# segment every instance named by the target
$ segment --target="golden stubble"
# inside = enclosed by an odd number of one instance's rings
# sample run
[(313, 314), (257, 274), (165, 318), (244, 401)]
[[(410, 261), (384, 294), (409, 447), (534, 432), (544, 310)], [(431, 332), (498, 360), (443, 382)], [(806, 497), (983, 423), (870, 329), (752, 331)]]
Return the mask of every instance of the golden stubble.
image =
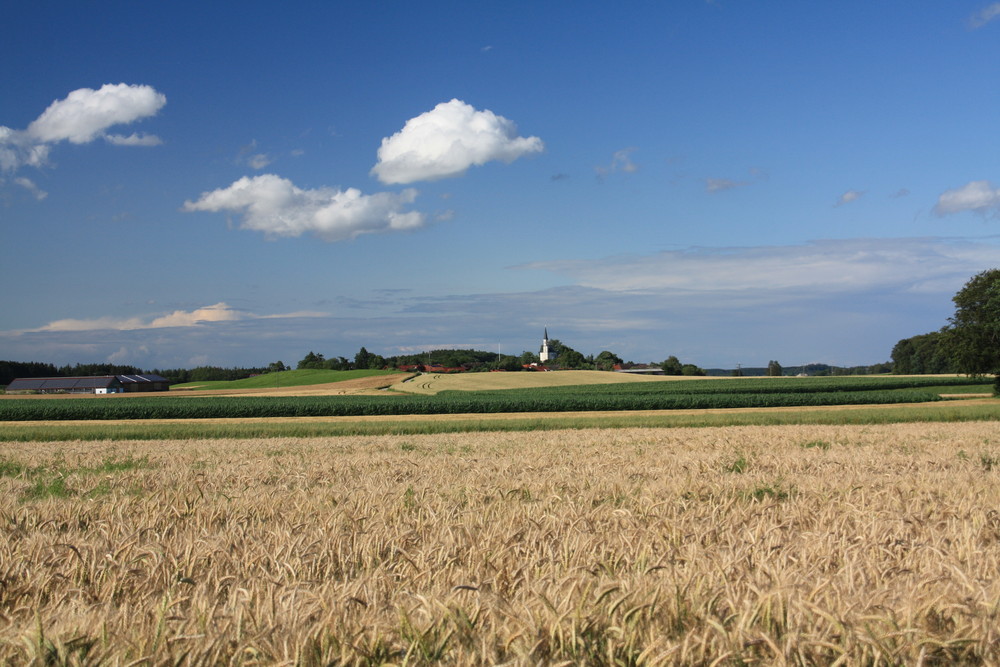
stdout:
[[(1000, 427), (994, 423), (638, 429), (250, 440), (0, 444), (7, 475), (0, 478), (0, 661), (136, 664), (531, 663), (709, 664), (713, 663), (892, 663), (1000, 660), (996, 617), (1000, 601)], [(39, 483), (58, 478), (62, 494), (30, 495)], [(93, 472), (114, 461), (142, 462), (113, 472)]]

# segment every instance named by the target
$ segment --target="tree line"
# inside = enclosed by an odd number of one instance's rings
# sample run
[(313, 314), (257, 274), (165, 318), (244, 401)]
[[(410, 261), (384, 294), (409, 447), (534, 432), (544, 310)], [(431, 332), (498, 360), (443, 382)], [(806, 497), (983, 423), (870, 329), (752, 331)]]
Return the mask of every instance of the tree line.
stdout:
[(955, 312), (940, 330), (903, 339), (897, 342), (892, 351), (892, 372), (898, 374), (929, 374), (958, 373), (972, 375), (996, 375), (1000, 384), (1000, 269), (989, 269), (974, 276), (954, 295)]

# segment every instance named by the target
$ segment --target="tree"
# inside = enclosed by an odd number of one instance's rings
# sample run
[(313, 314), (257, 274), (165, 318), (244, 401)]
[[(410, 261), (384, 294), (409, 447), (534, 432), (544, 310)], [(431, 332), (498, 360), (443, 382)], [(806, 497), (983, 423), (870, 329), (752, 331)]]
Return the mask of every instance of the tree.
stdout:
[(273, 362), (269, 364), (266, 370), (267, 373), (278, 372), (282, 372), (289, 369), (282, 363), (284, 362), (280, 361)]
[(366, 348), (362, 346), (359, 351), (355, 356), (354, 365), (356, 369), (368, 369), (372, 359), (372, 354), (366, 350)]
[(549, 348), (551, 352), (555, 353), (555, 358), (553, 366), (566, 369), (579, 369), (588, 367), (586, 358), (583, 354), (564, 344), (559, 339), (549, 339)]
[(949, 320), (950, 326), (946, 329), (953, 358), (960, 372), (971, 375), (1000, 374), (1000, 269), (990, 269), (973, 276), (953, 298), (956, 309), (955, 313)]
[(616, 364), (620, 364), (624, 361), (620, 357), (609, 351), (603, 351), (598, 354), (594, 361), (595, 368), (599, 370), (609, 371), (613, 369)]
[(895, 345), (892, 351), (892, 372), (896, 374), (939, 374), (960, 372), (953, 358), (952, 346), (953, 342), (953, 335), (946, 331), (938, 331), (901, 340)]
[(684, 364), (682, 367), (682, 375), (687, 376), (705, 376), (706, 372), (701, 368), (693, 364)]
[(682, 364), (676, 356), (671, 355), (660, 365), (666, 375), (682, 375)]
[(315, 354), (314, 352), (310, 351), (303, 359), (298, 362), (297, 369), (323, 369), (325, 360), (323, 354)]
[(768, 362), (768, 376), (783, 376), (783, 371), (782, 366), (775, 360), (773, 360)]

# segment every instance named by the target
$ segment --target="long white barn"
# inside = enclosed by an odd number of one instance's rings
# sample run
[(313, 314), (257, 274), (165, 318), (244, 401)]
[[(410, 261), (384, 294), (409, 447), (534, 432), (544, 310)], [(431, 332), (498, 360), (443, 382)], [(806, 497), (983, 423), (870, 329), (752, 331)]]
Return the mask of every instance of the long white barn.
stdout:
[(19, 378), (12, 380), (6, 388), (6, 393), (24, 392), (43, 393), (102, 394), (165, 391), (169, 390), (169, 381), (161, 376), (153, 374), (143, 374), (141, 375), (118, 375), (71, 377)]

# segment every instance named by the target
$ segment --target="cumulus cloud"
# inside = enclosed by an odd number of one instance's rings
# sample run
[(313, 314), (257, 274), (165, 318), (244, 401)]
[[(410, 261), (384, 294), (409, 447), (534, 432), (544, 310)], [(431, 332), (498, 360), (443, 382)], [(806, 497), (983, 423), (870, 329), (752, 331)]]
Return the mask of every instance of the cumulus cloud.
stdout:
[(994, 265), (1000, 261), (1000, 249), (997, 245), (946, 239), (856, 239), (815, 241), (804, 245), (731, 248), (698, 248), (647, 255), (613, 257), (595, 261), (557, 261), (528, 264), (520, 268), (541, 269), (568, 276), (578, 285), (615, 291), (644, 291), (697, 294), (728, 293), (739, 294), (741, 299), (766, 300), (791, 292), (804, 294), (845, 293), (904, 286), (911, 291), (930, 291), (944, 279), (949, 284), (966, 279), (974, 267)]
[(140, 119), (155, 115), (166, 103), (166, 97), (148, 85), (130, 85), (122, 83), (117, 85), (106, 84), (98, 90), (83, 88), (73, 91), (64, 100), (56, 100), (34, 121), (29, 125), (26, 131), (29, 136), (43, 143), (52, 143), (65, 140), (78, 144), (90, 142), (103, 135), (108, 128), (121, 124), (128, 124)]
[(842, 194), (834, 205), (836, 207), (842, 206), (856, 201), (862, 197), (865, 193), (864, 191), (848, 190)]
[(33, 331), (38, 332), (57, 332), (80, 331), (157, 329), (181, 327), (194, 327), (209, 323), (232, 322), (254, 319), (271, 319), (309, 317), (326, 317), (328, 313), (300, 312), (277, 315), (259, 315), (235, 309), (222, 301), (216, 304), (195, 309), (190, 311), (178, 310), (162, 315), (126, 317), (128, 318), (104, 317), (88, 319), (65, 319), (55, 321)]
[(272, 174), (241, 178), (228, 187), (204, 193), (198, 200), (184, 202), (183, 211), (231, 212), (242, 216), (241, 228), (260, 231), (271, 237), (296, 237), (309, 232), (329, 242), (351, 239), (363, 234), (412, 230), (423, 226), (427, 220), (422, 213), (402, 210), (416, 199), (417, 190), (407, 189), (399, 193), (379, 193), (367, 195), (354, 188), (344, 190), (326, 187), (308, 190), (296, 187), (291, 181)]
[(539, 137), (520, 137), (513, 122), (488, 110), (478, 110), (463, 101), (453, 99), (448, 102), (439, 104), (433, 109), (407, 121), (402, 130), (382, 140), (378, 153), (378, 161), (370, 172), (382, 182), (389, 184), (405, 184), (421, 181), (435, 180), (462, 175), (472, 166), (494, 161), (510, 162), (522, 156), (543, 151), (544, 145)]
[(962, 187), (948, 190), (939, 196), (934, 212), (939, 216), (968, 211), (984, 214), (1000, 212), (1000, 188), (994, 188), (989, 181), (982, 180), (971, 182)]
[(52, 145), (65, 141), (77, 144), (89, 143), (101, 137), (113, 145), (130, 146), (154, 146), (163, 142), (154, 135), (132, 133), (128, 136), (106, 133), (109, 128), (130, 123), (155, 115), (166, 103), (166, 97), (148, 85), (105, 84), (98, 90), (83, 88), (71, 92), (66, 98), (52, 102), (47, 109), (24, 130), (16, 130), (0, 125), (0, 170), (14, 171), (25, 165), (38, 167), (45, 164)]
[(972, 15), (969, 20), (969, 25), (974, 29), (981, 28), (993, 20), (1000, 16), (1000, 2), (994, 2)]

